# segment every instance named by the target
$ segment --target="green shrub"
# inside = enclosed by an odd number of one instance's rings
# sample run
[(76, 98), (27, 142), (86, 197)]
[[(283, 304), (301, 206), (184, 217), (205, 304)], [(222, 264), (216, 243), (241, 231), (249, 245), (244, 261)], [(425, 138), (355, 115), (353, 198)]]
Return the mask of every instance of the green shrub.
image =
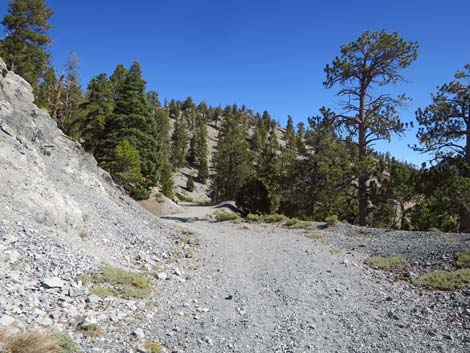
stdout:
[(236, 220), (239, 218), (238, 214), (225, 210), (220, 210), (215, 212), (214, 212), (213, 216), (217, 222), (231, 221)]
[(399, 256), (393, 257), (370, 257), (364, 260), (364, 263), (370, 266), (375, 269), (378, 269), (388, 271), (398, 271), (403, 270), (407, 267), (408, 263), (404, 258)]
[(470, 248), (468, 249), (467, 249), (462, 252), (456, 254), (456, 265), (461, 268), (470, 268)]
[(159, 353), (161, 352), (161, 348), (160, 343), (156, 341), (151, 341), (153, 342), (147, 342), (144, 344), (144, 348), (150, 353)]
[(422, 286), (440, 290), (454, 290), (462, 288), (470, 284), (470, 269), (461, 269), (454, 271), (450, 272), (446, 271), (438, 271), (427, 274), (419, 278), (412, 280), (412, 283), (417, 286)]
[(326, 226), (335, 226), (338, 222), (338, 216), (336, 215), (331, 215), (325, 218)]
[(267, 223), (278, 223), (284, 221), (284, 220), (286, 217), (284, 215), (275, 213), (276, 214), (272, 214), (268, 215), (262, 217), (262, 220)]
[(235, 200), (237, 205), (244, 213), (265, 214), (270, 212), (273, 207), (269, 193), (267, 188), (263, 182), (257, 179), (251, 179), (244, 184), (238, 193)]
[(187, 182), (186, 184), (186, 188), (189, 192), (193, 192), (195, 188), (194, 181), (192, 176), (188, 176)]
[(95, 323), (85, 323), (79, 326), (80, 330), (81, 330), (90, 335), (98, 335), (101, 331), (101, 329), (99, 325)]
[(286, 222), (286, 226), (291, 227), (292, 227), (300, 223), (301, 221), (297, 218), (288, 218)]
[(70, 336), (65, 332), (57, 332), (53, 334), (53, 336), (57, 341), (60, 348), (58, 353), (73, 353), (77, 352), (77, 348), (78, 349), (76, 344)]
[(251, 213), (246, 216), (246, 220), (250, 222), (257, 222), (261, 221), (262, 217), (261, 216), (256, 214), (251, 214)]

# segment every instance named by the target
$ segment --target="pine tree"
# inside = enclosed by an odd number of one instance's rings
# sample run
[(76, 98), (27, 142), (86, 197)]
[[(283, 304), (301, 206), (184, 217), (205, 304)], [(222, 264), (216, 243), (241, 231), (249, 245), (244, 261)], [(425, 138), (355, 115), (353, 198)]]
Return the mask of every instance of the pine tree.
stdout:
[(102, 141), (107, 119), (110, 119), (113, 112), (114, 106), (113, 92), (111, 83), (107, 78), (106, 74), (101, 74), (91, 79), (88, 85), (85, 102), (80, 106), (81, 112), (81, 119), (78, 119), (74, 128), (79, 135), (85, 149), (91, 153), (95, 153), (95, 149), (99, 146)]
[(78, 117), (79, 107), (83, 100), (83, 92), (82, 92), (78, 73), (79, 67), (79, 60), (78, 55), (74, 52), (72, 52), (66, 63), (65, 68), (66, 73), (65, 77), (64, 90), (63, 94), (61, 95), (62, 99), (60, 109), (59, 107), (57, 118), (59, 127), (68, 135), (77, 138), (77, 132), (73, 130), (73, 126), (76, 125), (75, 121)]
[(253, 175), (253, 169), (246, 133), (244, 122), (240, 113), (232, 114), (232, 107), (227, 107), (222, 126), (213, 162), (215, 174), (212, 179), (212, 183), (211, 187), (213, 194), (213, 199), (217, 201), (225, 199), (234, 200), (237, 194), (246, 181)]
[(44, 0), (13, 0), (9, 3), (8, 12), (1, 23), (5, 28), (6, 35), (0, 42), (0, 55), (6, 63), (9, 69), (20, 75), (32, 85), (33, 89), (37, 88), (41, 78), (45, 77), (50, 64), (50, 54), (47, 49), (52, 42), (47, 33), (52, 27), (48, 22), (53, 13)]
[(97, 154), (97, 158), (101, 165), (106, 167), (112, 164), (114, 158), (111, 152), (124, 138), (139, 151), (143, 178), (136, 187), (139, 191), (139, 199), (148, 196), (149, 189), (158, 183), (162, 164), (162, 157), (160, 149), (159, 132), (156, 123), (153, 109), (148, 102), (145, 89), (146, 84), (142, 77), (141, 66), (135, 61), (127, 71), (121, 64), (117, 67), (111, 78), (115, 100), (113, 113), (106, 123), (103, 141)]
[(45, 72), (44, 77), (40, 81), (37, 91), (36, 98), (36, 104), (41, 108), (45, 109), (47, 112), (52, 113), (54, 109), (57, 93), (57, 89), (58, 83), (55, 69), (52, 67), (48, 67)]
[[(419, 109), (415, 115), (420, 126), (417, 136), (421, 145), (413, 147), (415, 150), (434, 154), (435, 158), (441, 161), (451, 158), (457, 161), (461, 161), (461, 166), (459, 174), (466, 178), (470, 178), (470, 84), (468, 80), (470, 79), (470, 64), (465, 66), (464, 71), (460, 71), (455, 76), (455, 80), (440, 87), (437, 94), (433, 95), (431, 104), (423, 110)], [(460, 206), (460, 223), (459, 230), (462, 232), (470, 232), (470, 205), (466, 203), (455, 200)]]
[(189, 192), (193, 192), (195, 188), (193, 176), (189, 175), (187, 179), (186, 188)]
[(172, 149), (171, 160), (174, 169), (185, 167), (187, 162), (188, 140), (187, 123), (185, 118), (181, 115), (175, 117), (175, 121), (174, 126), (172, 137)]
[(379, 140), (390, 140), (392, 133), (401, 134), (404, 130), (404, 126), (397, 113), (397, 107), (402, 106), (407, 99), (403, 94), (394, 99), (391, 95), (383, 94), (374, 96), (372, 91), (374, 87), (395, 83), (403, 79), (399, 71), (409, 66), (417, 57), (417, 43), (404, 41), (397, 33), (373, 32), (366, 31), (355, 41), (341, 47), (341, 56), (335, 58), (332, 64), (325, 67), (327, 77), (324, 83), (325, 87), (330, 88), (337, 84), (343, 86), (337, 94), (346, 97), (343, 107), (344, 114), (337, 114), (336, 118), (351, 136), (357, 137), (357, 143), (359, 150), (359, 171), (358, 175), (359, 193), (359, 224), (365, 226), (367, 222), (368, 197), (367, 182), (369, 177), (366, 165), (370, 147), (373, 142)]
[(141, 172), (139, 151), (134, 146), (130, 144), (128, 140), (124, 139), (115, 147), (113, 160), (111, 169), (111, 173), (119, 184), (123, 186), (126, 191), (133, 197), (139, 199), (146, 197), (146, 190), (143, 190), (140, 184), (143, 178)]

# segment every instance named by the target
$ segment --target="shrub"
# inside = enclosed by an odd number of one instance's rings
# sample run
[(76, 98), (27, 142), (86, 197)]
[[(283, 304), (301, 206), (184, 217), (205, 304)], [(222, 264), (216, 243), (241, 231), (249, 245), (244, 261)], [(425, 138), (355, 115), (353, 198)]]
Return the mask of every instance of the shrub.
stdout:
[(250, 213), (250, 214), (247, 215), (246, 220), (250, 222), (257, 222), (261, 221), (262, 217), (259, 215)]
[(325, 218), (326, 225), (327, 227), (334, 226), (338, 223), (338, 216), (336, 215), (331, 215)]
[(276, 214), (265, 215), (267, 216), (262, 217), (263, 221), (267, 223), (278, 223), (284, 221), (285, 217), (284, 215), (275, 213)]
[(440, 271), (432, 272), (421, 277), (416, 279), (412, 279), (412, 283), (417, 286), (422, 286), (440, 290), (454, 290), (462, 288), (469, 284), (470, 284), (470, 269), (461, 269), (454, 271), (450, 272), (446, 271)]
[(299, 219), (295, 218), (288, 218), (286, 222), (286, 226), (291, 227), (292, 227), (300, 223), (301, 221)]
[(24, 332), (11, 335), (0, 332), (0, 342), (3, 346), (3, 350), (8, 353), (61, 353), (58, 340), (52, 336), (48, 334), (36, 332)]
[(383, 270), (388, 271), (398, 271), (403, 270), (407, 267), (408, 263), (404, 258), (399, 256), (393, 257), (370, 257), (364, 260), (364, 263), (370, 266), (375, 269)]
[(251, 179), (243, 185), (237, 195), (235, 200), (237, 205), (244, 213), (264, 214), (271, 212), (272, 204), (268, 190), (263, 182), (257, 179)]
[(86, 333), (90, 335), (98, 335), (101, 331), (101, 329), (99, 325), (95, 323), (82, 323), (79, 328)]
[(193, 192), (195, 188), (194, 181), (192, 176), (188, 176), (186, 185), (186, 189), (190, 192)]
[(60, 348), (59, 353), (73, 353), (77, 352), (77, 346), (76, 344), (70, 336), (65, 332), (57, 332), (53, 334), (53, 336), (57, 341)]
[(159, 342), (153, 341), (151, 342), (147, 342), (144, 344), (144, 348), (150, 353), (160, 353), (161, 351), (161, 347)]
[(470, 248), (468, 249), (467, 249), (462, 252), (456, 254), (456, 265), (461, 268), (470, 268)]
[(214, 212), (213, 216), (217, 222), (231, 221), (236, 220), (239, 218), (238, 214), (225, 210), (220, 210), (215, 212)]

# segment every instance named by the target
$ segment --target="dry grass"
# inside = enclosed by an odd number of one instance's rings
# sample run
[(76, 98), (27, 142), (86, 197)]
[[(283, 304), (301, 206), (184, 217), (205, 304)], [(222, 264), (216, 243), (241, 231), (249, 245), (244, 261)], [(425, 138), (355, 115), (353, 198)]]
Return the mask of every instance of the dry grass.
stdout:
[(134, 298), (139, 299), (147, 298), (151, 294), (152, 284), (150, 279), (146, 278), (146, 273), (126, 271), (121, 269), (109, 266), (105, 266), (97, 273), (90, 273), (79, 276), (79, 278), (85, 285), (91, 285), (90, 292), (103, 298), (110, 296), (117, 296), (126, 299)]
[(61, 348), (57, 339), (48, 334), (36, 332), (24, 332), (10, 335), (4, 332), (0, 332), (0, 342), (3, 344), (5, 353), (61, 353)]
[(394, 257), (370, 257), (364, 260), (364, 263), (370, 266), (375, 269), (383, 270), (388, 271), (400, 271), (405, 269), (408, 265), (407, 261), (402, 257), (396, 256)]
[(315, 233), (311, 234), (306, 235), (307, 238), (315, 240), (319, 240), (323, 238), (322, 235)]
[(161, 347), (159, 342), (153, 341), (151, 342), (147, 342), (144, 344), (144, 348), (150, 353), (160, 353), (161, 351)]
[(224, 210), (220, 210), (213, 213), (213, 216), (217, 222), (232, 221), (239, 219), (239, 215), (235, 213)]

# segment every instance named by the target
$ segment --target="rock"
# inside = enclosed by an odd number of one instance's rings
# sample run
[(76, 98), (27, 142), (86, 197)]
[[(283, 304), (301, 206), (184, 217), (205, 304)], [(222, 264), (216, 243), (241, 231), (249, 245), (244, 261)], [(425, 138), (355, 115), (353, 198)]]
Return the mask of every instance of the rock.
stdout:
[(145, 334), (143, 330), (140, 328), (136, 328), (138, 329), (135, 329), (132, 333), (133, 336), (139, 339), (143, 339), (145, 338)]
[(158, 278), (156, 279), (165, 280), (168, 278), (168, 277), (166, 273), (164, 272), (159, 272), (161, 273), (157, 273), (156, 277)]
[(16, 320), (12, 317), (7, 315), (4, 315), (0, 317), (0, 327), (6, 327), (10, 326), (14, 324)]
[(62, 288), (65, 286), (64, 281), (58, 277), (50, 277), (46, 278), (41, 282), (43, 286), (47, 288), (47, 289)]

